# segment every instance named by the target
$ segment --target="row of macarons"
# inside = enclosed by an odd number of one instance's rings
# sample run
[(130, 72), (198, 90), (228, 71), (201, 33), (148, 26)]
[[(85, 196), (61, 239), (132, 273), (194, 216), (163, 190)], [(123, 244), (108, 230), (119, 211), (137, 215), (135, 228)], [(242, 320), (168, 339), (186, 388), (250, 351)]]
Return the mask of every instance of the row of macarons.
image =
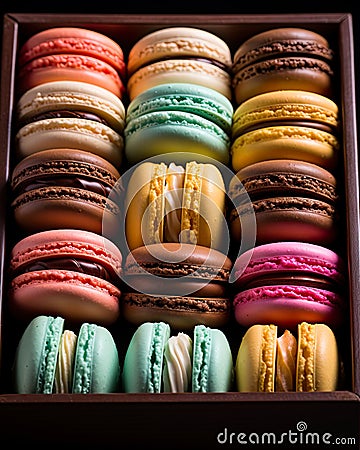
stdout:
[(23, 394), (98, 393), (124, 392), (128, 393), (193, 392), (289, 392), (335, 391), (341, 383), (340, 374), (341, 358), (334, 333), (328, 326), (321, 324), (299, 323), (295, 334), (285, 330), (282, 335), (275, 325), (254, 325), (245, 332), (238, 347), (235, 360), (227, 338), (221, 330), (197, 324), (190, 333), (172, 333), (170, 326), (164, 322), (146, 322), (137, 327), (127, 345), (124, 361), (120, 362), (118, 346), (109, 330), (96, 324), (82, 323), (78, 330), (78, 334), (64, 327), (64, 318), (41, 315), (34, 318), (26, 328), (17, 346), (13, 368), (14, 392)]
[(277, 90), (279, 85), (286, 89), (303, 89), (331, 97), (332, 93), (333, 64), (334, 52), (325, 37), (309, 29), (287, 27), (268, 30), (258, 34), (245, 37), (233, 55), (228, 44), (213, 32), (199, 28), (170, 26), (147, 33), (134, 43), (126, 58), (120, 43), (106, 35), (89, 29), (70, 27), (60, 27), (43, 30), (29, 37), (19, 50), (18, 66), (19, 72), (18, 86), (20, 94), (39, 84), (49, 81), (68, 79), (80, 80), (104, 87), (122, 99), (127, 93), (131, 100), (148, 88), (159, 84), (177, 82), (188, 82), (211, 87), (231, 100), (233, 93), (238, 105), (251, 96), (271, 90)]
[(316, 164), (331, 172), (336, 172), (341, 155), (340, 135), (341, 131), (338, 107), (334, 101), (316, 93), (303, 90), (289, 90), (281, 86), (277, 91), (270, 91), (250, 98), (235, 109), (227, 98), (215, 90), (198, 84), (184, 83), (166, 83), (148, 89), (140, 94), (125, 108), (120, 99), (103, 88), (79, 81), (64, 80), (41, 84), (27, 91), (17, 102), (14, 144), (15, 163), (39, 151), (57, 148), (68, 148), (92, 152), (111, 163), (115, 169), (122, 172), (146, 159), (166, 157), (178, 162), (191, 159), (212, 161), (219, 166), (230, 167), (235, 173), (251, 163), (271, 159), (297, 159)]
[(59, 315), (71, 323), (92, 322), (102, 325), (113, 325), (121, 329), (124, 319), (127, 324), (138, 325), (148, 321), (165, 321), (175, 330), (188, 330), (199, 324), (220, 328), (230, 325), (248, 327), (258, 323), (270, 323), (293, 331), (300, 322), (323, 323), (333, 328), (340, 328), (346, 323), (348, 303), (346, 293), (347, 278), (346, 265), (339, 254), (323, 246), (302, 242), (282, 241), (259, 245), (240, 253), (232, 260), (226, 254), (209, 247), (187, 243), (160, 243), (141, 246), (136, 248), (123, 258), (118, 246), (103, 236), (85, 230), (67, 229), (54, 229), (30, 235), (16, 243), (10, 254), (8, 278), (7, 309), (19, 323), (25, 324), (38, 315)]

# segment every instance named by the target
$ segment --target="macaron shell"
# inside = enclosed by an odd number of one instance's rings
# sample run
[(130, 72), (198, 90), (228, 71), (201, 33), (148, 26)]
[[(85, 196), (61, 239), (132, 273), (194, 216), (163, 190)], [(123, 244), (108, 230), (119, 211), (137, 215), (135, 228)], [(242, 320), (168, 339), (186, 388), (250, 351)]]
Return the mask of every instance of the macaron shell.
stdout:
[(163, 321), (168, 322), (172, 329), (181, 330), (191, 330), (195, 325), (202, 324), (211, 327), (222, 327), (229, 323), (231, 311), (231, 303), (229, 298), (210, 298), (187, 296), (182, 297), (178, 296), (154, 295), (150, 295), (142, 293), (124, 292), (121, 299), (122, 304), (121, 315), (130, 323), (134, 325), (140, 325), (147, 321)]
[(44, 119), (26, 125), (20, 128), (15, 137), (16, 150), (19, 158), (23, 158), (38, 151), (57, 148), (71, 148), (91, 152), (106, 159), (116, 167), (119, 167), (122, 161), (123, 137), (108, 126), (97, 122), (85, 119), (63, 118), (52, 119)]
[(235, 367), (235, 378), (238, 392), (274, 392), (275, 382), (276, 345), (277, 333), (277, 327), (273, 325), (267, 325), (253, 324), (245, 333), (242, 339), (237, 355)]
[(244, 290), (235, 295), (233, 304), (235, 319), (240, 324), (247, 327), (256, 324), (273, 323), (278, 326), (288, 328), (292, 330), (296, 328), (298, 323), (305, 321), (311, 323), (319, 322), (336, 327), (341, 325), (344, 319), (343, 299), (339, 294), (325, 290), (306, 286), (306, 282), (302, 285), (266, 285), (256, 288)]
[[(233, 79), (234, 92), (236, 103), (240, 104), (252, 97), (263, 93), (275, 91), (283, 89), (288, 90), (300, 90), (313, 92), (323, 96), (332, 97), (333, 93), (331, 86), (332, 80), (332, 72), (330, 66), (326, 63), (313, 58), (303, 58), (299, 57), (281, 58), (269, 62), (260, 62), (251, 66), (248, 74), (245, 68), (242, 73), (236, 75)], [(269, 71), (267, 67), (276, 66), (282, 67), (286, 65), (288, 69), (283, 71), (279, 70)], [(257, 77), (251, 78), (251, 73), (258, 73)]]
[(248, 165), (261, 161), (280, 159), (289, 159), (300, 160), (311, 163), (317, 164), (331, 172), (336, 168), (338, 157), (339, 143), (335, 136), (329, 133), (307, 127), (283, 126), (276, 126), (272, 127), (268, 127), (246, 133), (233, 141), (231, 148), (232, 166), (235, 173)]
[(120, 369), (117, 347), (111, 334), (106, 328), (92, 324), (85, 323), (81, 326), (78, 338), (74, 366), (73, 389), (73, 393), (109, 393), (119, 391)]
[[(33, 233), (41, 231), (50, 230), (54, 228), (70, 228), (89, 231), (102, 234), (104, 223), (106, 223), (106, 234), (110, 237), (114, 235), (114, 231), (118, 228), (119, 220), (119, 209), (111, 200), (107, 200), (102, 196), (90, 192), (84, 189), (68, 188), (55, 188), (38, 189), (29, 193), (25, 193), (16, 198), (11, 206), (14, 208), (14, 217), (17, 224), (28, 233)], [(86, 222), (83, 221), (86, 216)]]
[(234, 113), (233, 126), (233, 135), (236, 136), (253, 126), (260, 127), (264, 127), (268, 123), (281, 123), (283, 121), (290, 123), (293, 121), (322, 125), (333, 128), (335, 131), (339, 126), (338, 108), (335, 102), (328, 98), (315, 93), (297, 90), (281, 90), (266, 93), (255, 96), (240, 104)]
[(56, 255), (66, 258), (70, 257), (74, 258), (79, 257), (100, 264), (110, 271), (120, 275), (122, 267), (122, 255), (118, 247), (111, 241), (105, 237), (88, 231), (71, 229), (55, 229), (33, 234), (17, 242), (11, 251), (10, 270), (21, 270), (23, 265)]
[(244, 285), (254, 279), (258, 279), (263, 276), (266, 277), (273, 273), (281, 272), (286, 278), (286, 273), (290, 273), (294, 276), (296, 272), (303, 275), (306, 273), (313, 274), (317, 274), (327, 278), (335, 282), (344, 283), (345, 264), (339, 254), (323, 246), (307, 243), (284, 241), (257, 246), (239, 256), (234, 264), (235, 281), (240, 285)]
[(163, 322), (152, 323), (146, 321), (137, 328), (132, 337), (127, 349), (124, 361), (122, 376), (122, 384), (125, 392), (134, 392), (156, 393), (160, 392), (162, 385), (162, 373), (163, 357), (165, 345), (170, 336), (170, 329), (169, 325)]
[(259, 58), (259, 49), (262, 49), (260, 55), (269, 54), (298, 53), (310, 55), (315, 55), (322, 59), (331, 61), (333, 57), (333, 51), (329, 48), (329, 44), (325, 37), (311, 30), (294, 27), (282, 27), (265, 31), (252, 36), (240, 45), (234, 55), (234, 60), (235, 64), (246, 65)]
[(337, 388), (339, 368), (339, 359), (336, 339), (332, 330), (324, 324), (314, 324), (302, 323), (298, 325), (298, 345), (297, 368), (297, 374), (296, 381), (297, 391), (333, 391)]
[(233, 379), (233, 364), (232, 355), (229, 344), (226, 337), (222, 331), (215, 328), (214, 329), (201, 325), (197, 325), (194, 330), (193, 353), (192, 388), (192, 392), (226, 392), (231, 390)]
[(25, 321), (29, 320), (40, 314), (60, 315), (70, 322), (75, 323), (87, 321), (105, 325), (113, 324), (118, 318), (120, 313), (119, 300), (121, 292), (116, 286), (100, 278), (71, 271), (61, 270), (43, 270), (20, 274), (12, 280), (9, 290), (9, 307), (12, 313), (18, 320)]
[[(178, 111), (172, 111), (168, 112), (153, 112), (140, 117), (128, 123), (125, 129), (125, 154), (128, 162), (132, 165), (137, 163), (144, 159), (156, 156), (161, 156), (167, 153), (173, 155), (172, 161), (182, 163), (184, 159), (183, 152), (190, 155), (195, 154), (207, 158), (211, 158), (224, 164), (227, 164), (229, 160), (229, 154), (230, 140), (228, 136), (222, 129), (212, 122), (197, 115)], [(175, 153), (180, 153), (180, 161), (178, 161), (179, 156)], [(148, 142), (145, 148), (143, 142)]]
[(42, 315), (34, 318), (27, 326), (18, 344), (16, 351), (13, 370), (14, 378), (14, 388), (16, 393), (23, 394), (39, 393), (50, 394), (53, 392), (53, 387), (58, 349), (63, 328), (64, 320), (60, 317), (49, 317)]
[(226, 43), (216, 35), (197, 28), (185, 27), (168, 27), (148, 34), (136, 42), (129, 53), (128, 64), (128, 72), (131, 74), (142, 66), (160, 58), (169, 59), (169, 55), (170, 57), (182, 59), (186, 56), (196, 57), (200, 59), (206, 58), (221, 62), (226, 67), (230, 67), (232, 59), (230, 50)]
[(106, 35), (88, 29), (76, 27), (55, 27), (37, 33), (31, 36), (20, 49), (19, 58), (19, 64), (23, 65), (36, 58), (43, 57), (50, 54), (65, 53), (70, 53), (86, 55), (101, 59), (114, 66), (121, 74), (125, 74), (125, 67), (123, 51), (119, 44)]
[(212, 89), (220, 93), (230, 100), (232, 99), (231, 82), (230, 75), (224, 70), (208, 62), (182, 59), (168, 59), (166, 60), (157, 62), (141, 68), (131, 75), (127, 83), (127, 88), (130, 100), (134, 100), (139, 95), (149, 89), (160, 85), (172, 83), (189, 83), (207, 87)]
[(232, 123), (233, 107), (228, 98), (213, 89), (207, 88), (204, 86), (188, 83), (173, 83), (169, 84), (162, 84), (152, 88), (148, 89), (134, 99), (129, 105), (127, 111), (127, 120), (128, 122), (139, 116), (156, 111), (181, 111), (193, 113), (212, 121), (222, 128), (228, 133), (230, 133)]
[(23, 94), (28, 90), (38, 85), (49, 82), (67, 80), (84, 82), (96, 85), (108, 90), (121, 99), (125, 92), (125, 87), (122, 82), (118, 73), (111, 65), (99, 59), (80, 54), (64, 54), (52, 54), (31, 61), (20, 68), (18, 75), (18, 85), (19, 93)]
[(52, 111), (64, 110), (92, 112), (105, 119), (113, 129), (120, 133), (123, 131), (125, 124), (125, 108), (120, 98), (108, 90), (92, 84), (78, 81), (54, 81), (39, 85), (27, 91), (19, 100), (17, 104), (17, 116), (19, 121), (28, 121), (37, 115)]

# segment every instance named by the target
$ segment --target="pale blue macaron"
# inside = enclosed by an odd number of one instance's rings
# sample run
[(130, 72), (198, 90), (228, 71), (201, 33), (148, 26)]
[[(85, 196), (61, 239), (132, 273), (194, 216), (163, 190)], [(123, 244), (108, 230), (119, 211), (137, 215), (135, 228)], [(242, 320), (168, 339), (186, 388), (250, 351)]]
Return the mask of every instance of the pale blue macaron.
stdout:
[[(17, 346), (13, 370), (15, 392), (23, 394), (37, 393), (46, 394), (55, 393), (55, 377), (61, 338), (64, 326), (64, 319), (60, 317), (45, 316), (41, 315), (34, 318), (27, 326)], [(71, 393), (99, 393), (114, 392), (119, 389), (120, 368), (117, 347), (110, 332), (106, 329), (95, 324), (83, 323), (76, 340), (76, 347), (72, 372), (73, 376)]]
[[(125, 154), (129, 164), (134, 164), (145, 159), (167, 153), (173, 154), (183, 152), (201, 157), (211, 158), (224, 164), (229, 162), (230, 139), (233, 111), (233, 107), (230, 101), (223, 95), (213, 89), (202, 86), (185, 83), (173, 83), (160, 85), (149, 89), (137, 96), (129, 105), (126, 116), (125, 139)], [(174, 154), (174, 163), (177, 158)]]
[(163, 322), (145, 322), (138, 327), (134, 333), (131, 339), (126, 352), (123, 366), (122, 381), (122, 385), (125, 392), (132, 393), (161, 393), (162, 387), (163, 361), (165, 345), (170, 336), (170, 326)]

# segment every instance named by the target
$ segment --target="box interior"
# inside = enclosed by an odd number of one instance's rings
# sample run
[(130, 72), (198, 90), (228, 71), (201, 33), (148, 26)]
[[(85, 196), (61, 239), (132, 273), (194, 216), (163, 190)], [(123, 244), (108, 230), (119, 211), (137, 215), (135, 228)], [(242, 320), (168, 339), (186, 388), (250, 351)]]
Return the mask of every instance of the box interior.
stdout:
[[(4, 28), (1, 81), (1, 113), (0, 134), (3, 148), (0, 157), (0, 198), (1, 206), (0, 241), (1, 259), (0, 292), (2, 305), (1, 314), (1, 342), (0, 401), (11, 403), (21, 401), (62, 402), (55, 396), (40, 400), (40, 396), (23, 396), (13, 395), (11, 375), (11, 367), (16, 346), (24, 327), (11, 318), (7, 311), (6, 299), (8, 255), (12, 245), (18, 238), (13, 226), (9, 204), (9, 178), (13, 166), (12, 143), (14, 130), (13, 111), (17, 100), (16, 89), (16, 58), (19, 47), (33, 34), (47, 28), (58, 26), (77, 26), (94, 30), (105, 34), (119, 43), (126, 56), (136, 41), (148, 33), (164, 27), (181, 25), (202, 28), (216, 34), (226, 41), (233, 55), (242, 42), (256, 33), (277, 27), (294, 26), (306, 28), (324, 35), (335, 52), (336, 87), (335, 100), (341, 109), (342, 125), (342, 152), (337, 174), (343, 199), (341, 204), (342, 228), (339, 250), (347, 262), (348, 272), (348, 321), (336, 332), (343, 362), (343, 375), (339, 392), (329, 393), (314, 393), (314, 396), (275, 394), (275, 398), (290, 401), (297, 400), (322, 399), (338, 401), (357, 400), (360, 392), (359, 273), (359, 212), (358, 175), (354, 79), (352, 36), (352, 17), (348, 14), (248, 15), (211, 15), (207, 16), (177, 15), (152, 16), (148, 15), (117, 15), (9, 14), (4, 16)], [(107, 397), (107, 402), (160, 401), (179, 401), (183, 397), (194, 402), (251, 401), (273, 401), (274, 397), (262, 394), (251, 396), (233, 392), (216, 395), (179, 394), (175, 397), (159, 394), (155, 400), (152, 393), (141, 397), (131, 394), (115, 394)], [(118, 345), (121, 362), (134, 328), (120, 320), (114, 328), (109, 327)], [(237, 325), (231, 322), (225, 330), (235, 357), (244, 331)], [(85, 401), (97, 402), (103, 397), (96, 395), (88, 395)], [(84, 401), (74, 397), (71, 401)]]

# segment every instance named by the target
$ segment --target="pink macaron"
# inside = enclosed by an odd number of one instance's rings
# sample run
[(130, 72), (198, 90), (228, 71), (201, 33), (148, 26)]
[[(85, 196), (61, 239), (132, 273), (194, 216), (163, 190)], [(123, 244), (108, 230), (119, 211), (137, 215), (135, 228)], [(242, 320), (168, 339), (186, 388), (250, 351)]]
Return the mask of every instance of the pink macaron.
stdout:
[(239, 256), (235, 262), (232, 280), (234, 284), (235, 293), (233, 303), (235, 318), (239, 324), (247, 327), (256, 324), (273, 323), (278, 326), (293, 329), (300, 323), (304, 321), (311, 323), (322, 323), (336, 327), (343, 323), (344, 317), (345, 266), (342, 257), (330, 249), (314, 244), (297, 242), (278, 242), (258, 246), (245, 252)]
[(18, 63), (19, 63), (18, 86), (20, 93), (43, 83), (65, 80), (87, 82), (107, 89), (121, 98), (125, 92), (125, 81), (126, 69), (123, 52), (119, 44), (107, 36), (85, 28), (69, 27), (58, 27), (45, 30), (31, 36), (20, 49)]
[(70, 229), (55, 229), (30, 235), (16, 243), (11, 252), (10, 263), (9, 309), (16, 318), (23, 321), (28, 321), (40, 314), (61, 316), (73, 323), (90, 322), (106, 325), (114, 323), (119, 316), (120, 280), (122, 256), (118, 248), (113, 242), (102, 236), (89, 231)]

